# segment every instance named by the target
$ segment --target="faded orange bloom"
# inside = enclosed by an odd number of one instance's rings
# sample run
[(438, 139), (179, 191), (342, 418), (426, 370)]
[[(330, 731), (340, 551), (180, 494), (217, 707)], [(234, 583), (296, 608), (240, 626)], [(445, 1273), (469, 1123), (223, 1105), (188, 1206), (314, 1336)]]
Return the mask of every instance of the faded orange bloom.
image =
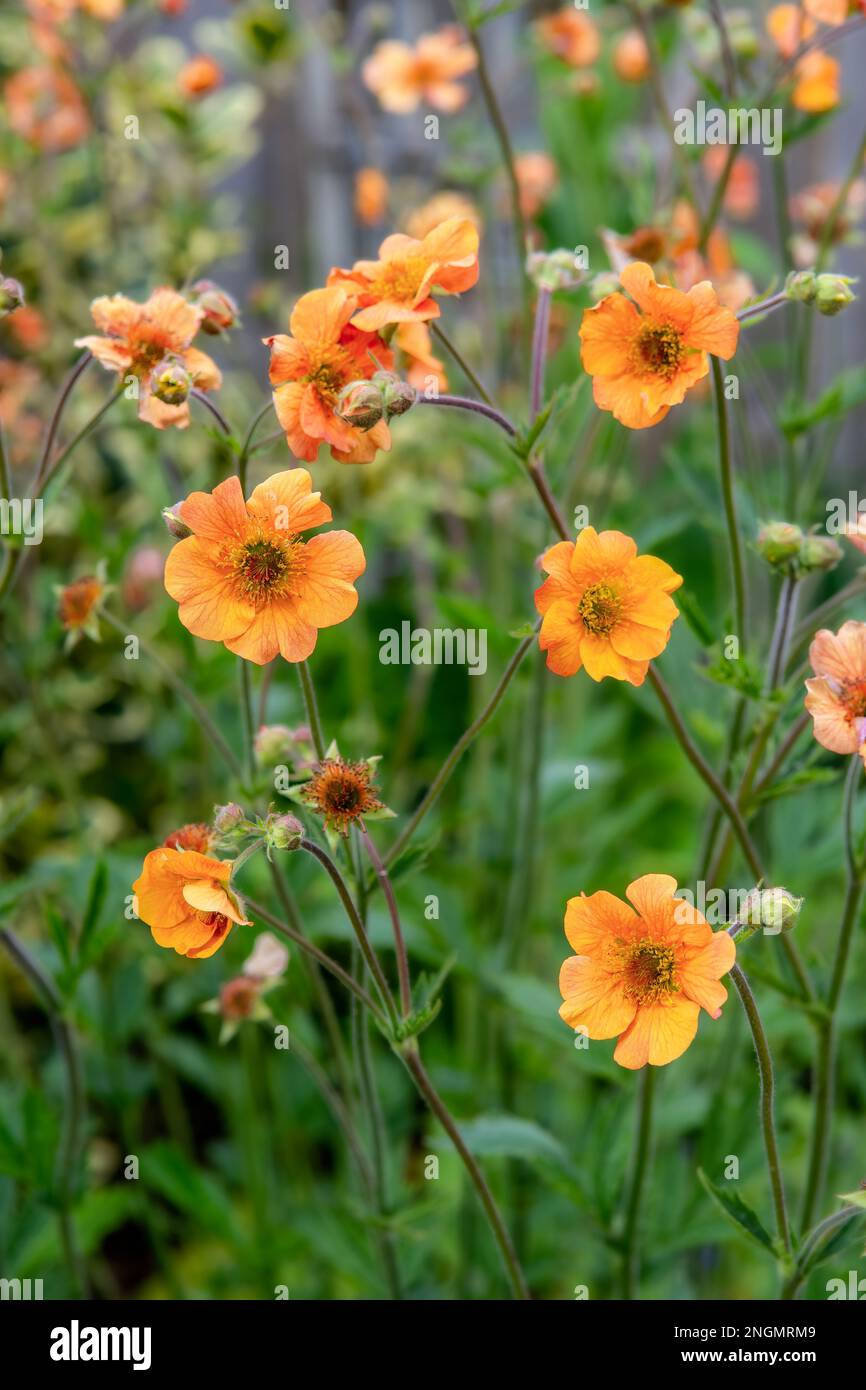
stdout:
[(818, 743), (831, 751), (842, 754), (858, 753), (866, 766), (866, 623), (850, 620), (845, 622), (836, 635), (826, 628), (818, 631), (810, 646), (809, 657), (815, 676), (805, 681), (807, 692), (805, 706), (813, 720), (813, 734)]
[(97, 618), (99, 606), (106, 592), (106, 586), (100, 576), (88, 575), (72, 582), (59, 591), (58, 604), (58, 613), (63, 627), (70, 633), (75, 634), (86, 633), (95, 639), (99, 636)]
[(139, 418), (160, 429), (172, 426), (183, 428), (189, 425), (189, 403), (168, 404), (152, 395), (152, 377), (155, 369), (168, 358), (181, 363), (198, 391), (216, 390), (221, 384), (221, 373), (211, 357), (190, 345), (202, 325), (202, 311), (172, 289), (163, 287), (154, 291), (143, 305), (118, 294), (98, 298), (90, 305), (94, 323), (104, 336), (86, 336), (75, 340), (76, 346), (87, 348), (106, 370), (116, 371), (122, 379), (132, 375), (139, 380)]
[(650, 661), (661, 654), (669, 641), (671, 627), (679, 612), (670, 596), (684, 581), (667, 563), (653, 556), (638, 556), (635, 541), (617, 530), (598, 533), (589, 525), (580, 532), (575, 542), (561, 541), (548, 548), (540, 563), (549, 577), (535, 592), (536, 609), (543, 617), (539, 638), (540, 649), (547, 652), (547, 667), (559, 676), (573, 676), (583, 667), (595, 682), (609, 676), (639, 686), (644, 682)]
[(176, 508), (193, 534), (175, 544), (166, 561), (165, 588), (179, 604), (179, 621), (196, 636), (223, 643), (230, 651), (263, 666), (279, 654), (292, 663), (307, 659), (315, 647), (319, 629), (342, 623), (354, 612), (359, 599), (353, 583), (365, 570), (365, 555), (356, 537), (345, 531), (323, 532), (303, 542), (302, 533), (332, 520), (331, 510), (312, 489), (311, 476), (305, 469), (296, 468), (275, 474), (255, 488), (246, 502), (237, 476), (227, 479), (210, 493), (194, 492)]
[(435, 194), (419, 208), (411, 212), (405, 220), (405, 229), (412, 238), (422, 240), (432, 230), (450, 219), (458, 218), (472, 222), (481, 234), (482, 220), (479, 211), (468, 197), (461, 193), (444, 190)]
[(647, 874), (630, 883), (625, 892), (632, 906), (604, 890), (568, 900), (565, 917), (565, 934), (576, 955), (565, 960), (558, 979), (564, 1002), (559, 1011), (566, 1024), (593, 1039), (618, 1038), (613, 1059), (627, 1069), (666, 1065), (683, 1054), (696, 1035), (701, 1007), (716, 1020), (728, 995), (720, 979), (733, 968), (737, 954), (734, 940), (725, 929), (714, 933), (703, 915), (686, 900), (676, 897), (676, 880), (667, 874)]
[(59, 68), (47, 65), (24, 68), (9, 78), (4, 87), (6, 113), (10, 127), (18, 134), (44, 152), (60, 152), (78, 146), (90, 132), (90, 121), (82, 94), (72, 78)]
[(387, 212), (389, 197), (389, 182), (384, 173), (375, 167), (368, 166), (360, 169), (355, 173), (354, 190), (354, 208), (359, 221), (365, 226), (375, 226), (383, 221)]
[(458, 80), (476, 68), (477, 60), (473, 47), (464, 40), (463, 30), (452, 24), (433, 34), (422, 35), (413, 47), (401, 41), (387, 40), (380, 43), (362, 66), (362, 79), (369, 90), (374, 93), (385, 110), (402, 114), (414, 111), (422, 101), (434, 109), (449, 113), (458, 110), (468, 100), (469, 92)]
[(832, 109), (838, 104), (840, 96), (840, 66), (837, 60), (822, 52), (810, 52), (797, 62), (794, 73), (795, 83), (791, 97), (792, 103), (797, 109), (807, 112), (818, 113)]
[[(724, 211), (738, 220), (747, 220), (753, 216), (759, 204), (759, 179), (756, 165), (747, 155), (737, 155), (732, 164), (723, 201)], [(711, 180), (715, 182), (720, 178), (728, 157), (728, 150), (723, 146), (709, 147), (702, 159), (702, 163)]]
[(148, 925), (157, 944), (191, 958), (205, 958), (211, 956), (224, 944), (234, 924), (253, 925), (245, 916), (242, 902), (230, 887), (232, 863), (211, 858), (196, 851), (161, 847), (146, 854), (140, 877), (133, 883), (134, 905), (137, 916)]
[(551, 156), (543, 152), (525, 152), (515, 156), (514, 167), (519, 189), (521, 210), (524, 218), (532, 219), (540, 212), (557, 185), (558, 177), (556, 165)]
[(657, 284), (651, 267), (644, 262), (633, 262), (620, 273), (620, 283), (632, 299), (616, 292), (585, 311), (580, 331), (583, 368), (592, 375), (595, 403), (631, 429), (645, 428), (657, 424), (709, 370), (709, 352), (726, 360), (735, 354), (740, 327), (732, 311), (721, 305), (711, 282), (701, 281), (687, 292)]
[(616, 73), (624, 82), (639, 83), (645, 80), (650, 68), (650, 54), (644, 37), (639, 29), (627, 29), (616, 41), (613, 51), (613, 66)]
[(433, 353), (431, 335), (426, 323), (418, 322), (405, 322), (397, 326), (394, 341), (403, 357), (405, 376), (411, 385), (422, 391), (428, 388), (433, 380), (439, 392), (447, 390), (448, 383), (443, 362)]
[(202, 823), (189, 823), (170, 833), (163, 842), (163, 846), (168, 848), (186, 850), (195, 850), (203, 854), (208, 853), (213, 839), (213, 833), (209, 825)]
[(359, 306), (351, 319), (352, 326), (367, 332), (376, 332), (390, 324), (439, 318), (441, 311), (432, 294), (434, 287), (447, 294), (457, 294), (472, 287), (478, 279), (478, 230), (471, 221), (455, 218), (438, 225), (420, 241), (397, 232), (381, 243), (378, 261), (357, 261), (351, 270), (333, 269), (328, 276), (328, 287), (337, 287), (356, 298)]
[(352, 762), (338, 757), (324, 759), (315, 766), (312, 778), (301, 788), (300, 799), (322, 816), (326, 827), (344, 836), (348, 836), (350, 826), (363, 820), (363, 816), (374, 814), (385, 809), (376, 791), (372, 765), (368, 761)]
[(598, 58), (601, 46), (598, 30), (593, 20), (570, 5), (537, 21), (535, 27), (541, 43), (552, 53), (573, 67), (589, 66)]
[(178, 74), (178, 85), (182, 93), (190, 99), (196, 99), (209, 93), (222, 85), (224, 78), (223, 70), (215, 60), (207, 55), (196, 55), (183, 65)]
[(312, 291), (298, 299), (290, 319), (291, 336), (280, 333), (264, 340), (271, 352), (269, 372), (278, 422), (285, 431), (290, 450), (299, 460), (314, 461), (323, 442), (330, 446), (332, 457), (343, 463), (370, 463), (378, 451), (390, 449), (390, 432), (384, 419), (365, 432), (334, 414), (341, 389), (352, 381), (371, 378), (379, 367), (390, 369), (393, 365), (393, 353), (375, 333), (362, 332), (350, 322), (357, 309), (357, 299), (342, 288), (332, 287)]
[(774, 6), (769, 12), (766, 19), (766, 29), (782, 57), (788, 59), (794, 55), (804, 42), (815, 34), (817, 26), (799, 4), (785, 3)]

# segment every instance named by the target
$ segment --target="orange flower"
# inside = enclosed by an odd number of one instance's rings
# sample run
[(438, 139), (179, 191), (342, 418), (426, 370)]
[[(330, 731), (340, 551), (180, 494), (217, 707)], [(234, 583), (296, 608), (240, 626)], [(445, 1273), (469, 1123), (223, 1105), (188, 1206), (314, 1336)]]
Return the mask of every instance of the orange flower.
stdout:
[(843, 202), (830, 225), (841, 189), (839, 182), (830, 181), (807, 186), (790, 199), (791, 218), (805, 229), (792, 238), (792, 254), (795, 264), (803, 268), (813, 266), (818, 256), (820, 245), (826, 236), (828, 246), (848, 241), (856, 224), (862, 219), (866, 203), (866, 181), (857, 178), (847, 189)]
[(613, 52), (613, 64), (614, 70), (621, 80), (633, 83), (640, 83), (647, 77), (650, 67), (650, 57), (646, 42), (639, 29), (627, 29), (616, 41)]
[(849, 8), (848, 0), (803, 0), (803, 7), (810, 16), (819, 21), (832, 26), (838, 26), (846, 20)]
[(14, 131), (43, 151), (56, 152), (67, 150), (81, 143), (89, 134), (90, 122), (82, 95), (74, 81), (62, 70), (49, 66), (35, 66), (20, 70), (6, 81), (4, 92), (8, 123)]
[(98, 615), (99, 606), (106, 592), (103, 575), (89, 575), (74, 581), (60, 590), (58, 598), (58, 612), (63, 627), (72, 635), (86, 633), (95, 640), (99, 640)]
[(86, 336), (76, 340), (76, 346), (86, 347), (106, 369), (116, 371), (120, 377), (135, 376), (139, 382), (139, 418), (161, 429), (171, 426), (186, 428), (189, 423), (189, 402), (176, 405), (167, 404), (153, 395), (151, 379), (155, 369), (167, 358), (176, 359), (185, 369), (197, 389), (206, 391), (220, 387), (222, 374), (210, 357), (190, 345), (202, 324), (202, 311), (171, 288), (161, 288), (154, 291), (145, 303), (141, 304), (119, 295), (101, 297), (92, 302), (91, 311), (95, 325), (105, 336)]
[(300, 800), (322, 816), (326, 827), (346, 837), (353, 823), (363, 822), (363, 818), (386, 809), (376, 793), (373, 765), (369, 762), (351, 762), (338, 757), (324, 759), (316, 765), (312, 777), (301, 789)]
[(146, 855), (140, 877), (133, 884), (135, 912), (147, 924), (156, 943), (187, 957), (204, 958), (213, 955), (225, 942), (234, 924), (251, 925), (236, 894), (229, 887), (232, 863), (208, 857), (196, 851), (159, 847)]
[(670, 596), (684, 581), (667, 563), (651, 555), (638, 556), (635, 541), (617, 530), (598, 533), (589, 525), (579, 533), (576, 542), (562, 541), (549, 548), (541, 559), (542, 567), (550, 577), (534, 592), (537, 611), (543, 616), (539, 639), (540, 649), (547, 652), (547, 667), (557, 675), (572, 676), (583, 667), (595, 682), (610, 676), (637, 686), (643, 684), (650, 661), (664, 651), (678, 610)]
[(353, 584), (366, 567), (360, 542), (347, 531), (331, 531), (302, 542), (301, 533), (331, 520), (331, 510), (311, 488), (311, 476), (305, 469), (296, 468), (275, 474), (256, 487), (246, 503), (236, 475), (219, 484), (212, 493), (194, 492), (176, 509), (193, 534), (176, 544), (166, 560), (165, 587), (179, 605), (179, 619), (190, 632), (204, 639), (223, 642), (227, 649), (262, 666), (279, 654), (292, 663), (307, 659), (316, 645), (318, 629), (344, 622), (355, 610), (359, 598)]
[(377, 168), (368, 166), (356, 171), (354, 187), (354, 208), (359, 221), (366, 226), (375, 226), (383, 221), (388, 208), (389, 190), (389, 182), (384, 173)]
[(717, 1020), (728, 993), (719, 980), (735, 965), (736, 945), (727, 931), (713, 932), (703, 915), (684, 899), (675, 897), (676, 879), (664, 874), (647, 874), (631, 883), (625, 891), (633, 907), (606, 891), (569, 899), (565, 916), (565, 934), (576, 955), (565, 960), (558, 979), (564, 1002), (559, 1011), (566, 1024), (593, 1039), (618, 1038), (613, 1059), (627, 1069), (666, 1065), (684, 1053), (696, 1035), (701, 1007)]
[(422, 101), (435, 109), (450, 113), (462, 107), (468, 99), (469, 91), (456, 80), (473, 70), (478, 62), (471, 44), (463, 42), (463, 32), (456, 26), (447, 26), (436, 33), (421, 36), (414, 48), (401, 41), (387, 40), (379, 44), (362, 66), (362, 78), (367, 88), (376, 95), (384, 110), (402, 114), (414, 111)]
[(452, 218), (434, 227), (421, 241), (397, 232), (386, 238), (379, 247), (379, 261), (359, 261), (349, 270), (335, 268), (329, 273), (328, 286), (340, 288), (355, 296), (360, 307), (350, 319), (353, 326), (367, 332), (376, 332), (389, 324), (438, 318), (441, 311), (431, 292), (435, 287), (450, 295), (472, 288), (478, 278), (478, 229), (468, 219)]
[(791, 98), (793, 104), (797, 109), (807, 112), (818, 113), (830, 110), (838, 104), (840, 95), (840, 66), (837, 60), (822, 52), (810, 52), (800, 59), (795, 68), (795, 84)]
[(277, 417), (294, 456), (309, 462), (314, 461), (322, 442), (330, 445), (332, 457), (343, 463), (369, 463), (379, 450), (390, 449), (390, 432), (384, 419), (365, 432), (339, 418), (334, 412), (341, 389), (353, 380), (368, 379), (381, 367), (389, 370), (393, 364), (393, 353), (375, 333), (363, 332), (349, 323), (357, 308), (357, 300), (342, 288), (332, 287), (311, 291), (298, 300), (290, 318), (291, 336), (282, 334), (264, 339), (271, 351), (269, 372)]
[(426, 391), (434, 381), (438, 392), (447, 391), (448, 382), (443, 363), (433, 352), (430, 332), (426, 324), (421, 322), (405, 322), (397, 326), (394, 340), (404, 359), (405, 377), (418, 391)]
[(543, 45), (552, 53), (573, 67), (590, 66), (598, 58), (600, 51), (600, 41), (597, 27), (591, 19), (571, 6), (566, 6), (552, 15), (546, 16), (536, 22), (536, 31)]
[[(737, 155), (733, 162), (724, 196), (723, 207), (731, 216), (739, 220), (747, 220), (753, 216), (759, 204), (759, 183), (757, 167), (751, 159), (744, 155)], [(727, 161), (729, 151), (723, 146), (714, 146), (707, 150), (702, 161), (704, 168), (712, 181), (717, 183)]]
[(528, 219), (534, 218), (541, 211), (557, 184), (557, 170), (554, 160), (545, 152), (524, 152), (515, 157), (514, 168), (519, 190), (521, 210), (524, 217)]
[(769, 12), (766, 21), (766, 29), (782, 57), (788, 59), (794, 55), (804, 42), (813, 36), (817, 27), (799, 4), (785, 3), (774, 6)]
[(182, 66), (177, 79), (180, 90), (188, 98), (195, 99), (210, 93), (222, 84), (224, 76), (222, 69), (216, 61), (207, 55), (196, 55)]
[(616, 292), (585, 311), (580, 331), (583, 368), (592, 375), (595, 403), (630, 428), (645, 428), (657, 424), (709, 370), (708, 352), (728, 360), (736, 350), (740, 326), (731, 310), (721, 305), (710, 281), (702, 281), (686, 292), (657, 284), (650, 265), (634, 261), (621, 272), (620, 283), (633, 299)]
[(805, 705), (812, 717), (814, 738), (824, 747), (839, 754), (859, 753), (866, 765), (866, 623), (848, 620), (835, 635), (828, 629), (820, 630), (811, 643), (809, 657), (815, 676), (805, 682), (807, 690)]
[(195, 850), (203, 854), (207, 853), (214, 838), (212, 829), (209, 825), (202, 823), (189, 823), (170, 833), (163, 842), (163, 846), (173, 849), (190, 850)]
[(412, 238), (423, 240), (428, 233), (445, 221), (455, 218), (472, 221), (480, 233), (482, 229), (482, 220), (478, 210), (469, 198), (460, 193), (447, 190), (443, 190), (435, 194), (424, 204), (410, 213), (405, 220), (405, 229)]

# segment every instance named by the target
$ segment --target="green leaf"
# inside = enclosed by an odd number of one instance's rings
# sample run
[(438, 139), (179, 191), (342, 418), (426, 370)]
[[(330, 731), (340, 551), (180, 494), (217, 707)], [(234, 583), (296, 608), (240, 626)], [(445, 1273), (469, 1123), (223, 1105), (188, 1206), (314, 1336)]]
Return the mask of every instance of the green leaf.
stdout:
[(140, 1179), (145, 1186), (157, 1192), (194, 1221), (226, 1239), (235, 1242), (239, 1239), (239, 1231), (229, 1198), (215, 1179), (200, 1168), (195, 1166), (172, 1144), (160, 1141), (147, 1148), (140, 1156)]
[(866, 1209), (866, 1189), (858, 1189), (857, 1191), (846, 1194), (841, 1194), (839, 1199), (846, 1204), (855, 1206)]
[(777, 1251), (773, 1240), (751, 1208), (734, 1192), (723, 1189), (710, 1180), (702, 1168), (698, 1168), (698, 1177), (707, 1192), (727, 1217), (760, 1248), (776, 1259)]
[(95, 866), (89, 883), (86, 903), (82, 919), (79, 938), (79, 951), (81, 956), (85, 957), (93, 934), (99, 923), (106, 896), (108, 884), (107, 866), (104, 860), (99, 860)]
[(677, 597), (677, 602), (681, 612), (688, 625), (704, 647), (708, 648), (714, 645), (716, 639), (716, 635), (705, 616), (699, 603), (688, 591), (680, 591)]
[(819, 784), (830, 784), (839, 781), (839, 773), (833, 768), (817, 767), (798, 771), (770, 786), (757, 799), (763, 802), (795, 794)]
[(842, 372), (831, 386), (811, 405), (790, 406), (781, 416), (780, 425), (787, 437), (794, 438), (826, 419), (837, 418), (866, 402), (866, 366), (858, 365)]
[(476, 1156), (518, 1158), (528, 1162), (546, 1164), (558, 1169), (571, 1171), (571, 1162), (560, 1141), (533, 1121), (507, 1114), (490, 1114), (459, 1123), (461, 1135), (472, 1153)]

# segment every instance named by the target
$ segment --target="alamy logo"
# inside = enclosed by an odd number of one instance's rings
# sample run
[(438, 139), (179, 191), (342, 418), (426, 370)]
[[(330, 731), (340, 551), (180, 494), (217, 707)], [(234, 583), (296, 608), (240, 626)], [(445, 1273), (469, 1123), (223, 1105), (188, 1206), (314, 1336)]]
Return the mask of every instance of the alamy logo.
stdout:
[(384, 629), (379, 633), (380, 646), (379, 659), (382, 664), (421, 665), (467, 665), (469, 675), (483, 675), (487, 668), (487, 633), (485, 629), (437, 629), (413, 628), (410, 621), (404, 619), (399, 632), (395, 628)]
[(675, 112), (674, 138), (678, 144), (701, 145), (735, 145), (748, 144), (761, 146), (763, 155), (775, 156), (780, 153), (782, 146), (783, 111), (779, 108), (724, 108), (708, 107), (706, 101), (698, 100), (695, 110), (680, 108)]
[(43, 1300), (43, 1279), (12, 1279), (0, 1278), (0, 1301), (11, 1300)]
[(3, 536), (18, 535), (22, 536), (26, 545), (40, 544), (43, 538), (43, 499), (1, 498), (0, 503), (0, 532)]
[(151, 1364), (151, 1327), (80, 1327), (78, 1320), (73, 1319), (69, 1327), (55, 1327), (51, 1333), (50, 1358), (57, 1361), (132, 1361), (134, 1370), (148, 1370)]

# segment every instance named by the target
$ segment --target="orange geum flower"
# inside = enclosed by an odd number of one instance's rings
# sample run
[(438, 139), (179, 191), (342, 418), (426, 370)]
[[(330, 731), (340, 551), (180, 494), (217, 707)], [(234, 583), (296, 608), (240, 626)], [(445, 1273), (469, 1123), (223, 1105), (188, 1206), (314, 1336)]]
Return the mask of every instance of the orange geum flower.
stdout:
[(828, 25), (835, 26), (841, 25), (847, 17), (849, 9), (849, 0), (803, 0), (803, 8), (813, 18)]
[(323, 758), (315, 767), (311, 779), (301, 786), (297, 799), (314, 810), (323, 817), (326, 828), (347, 837), (351, 825), (363, 821), (364, 817), (376, 819), (387, 809), (377, 795), (374, 776), (375, 761), (351, 762), (337, 756)]
[(517, 155), (514, 162), (514, 169), (518, 186), (521, 212), (525, 218), (532, 219), (541, 211), (556, 187), (558, 180), (556, 164), (548, 153), (528, 150)]
[(469, 219), (453, 218), (435, 226), (421, 241), (397, 232), (381, 243), (378, 261), (357, 261), (350, 271), (336, 268), (329, 273), (328, 284), (356, 297), (359, 306), (351, 319), (352, 326), (367, 332), (376, 332), (390, 324), (429, 320), (440, 316), (441, 311), (431, 292), (435, 287), (447, 294), (457, 294), (472, 287), (478, 279), (478, 229)]
[(559, 1011), (565, 1023), (592, 1039), (618, 1038), (613, 1059), (627, 1069), (666, 1065), (683, 1054), (696, 1035), (701, 1007), (716, 1020), (728, 995), (720, 979), (733, 968), (736, 956), (735, 943), (727, 931), (713, 932), (703, 915), (686, 900), (676, 897), (676, 879), (664, 874), (645, 874), (625, 889), (630, 905), (605, 890), (569, 899), (565, 916), (565, 934), (576, 955), (565, 960), (558, 979), (564, 1002)]
[(552, 53), (571, 66), (578, 67), (588, 66), (595, 62), (599, 55), (601, 46), (598, 30), (592, 19), (569, 5), (552, 14), (536, 21), (536, 32), (542, 44)]
[(15, 132), (44, 152), (63, 152), (82, 143), (90, 131), (90, 121), (82, 94), (72, 78), (59, 68), (48, 65), (24, 68), (13, 74), (6, 83), (4, 89), (5, 106), (9, 125)]
[(101, 561), (96, 574), (84, 576), (57, 590), (58, 600), (58, 615), (67, 634), (66, 646), (68, 650), (84, 635), (95, 641), (100, 641), (98, 617), (101, 604), (109, 591), (105, 581), (105, 564)]
[(178, 74), (178, 85), (183, 95), (191, 99), (197, 99), (206, 95), (221, 85), (223, 81), (223, 71), (217, 62), (209, 55), (195, 55), (183, 65)]
[(134, 905), (137, 916), (148, 925), (157, 944), (191, 958), (205, 958), (211, 956), (224, 944), (234, 924), (250, 925), (240, 900), (230, 887), (232, 863), (211, 858), (196, 851), (161, 847), (146, 854), (140, 877), (133, 883)]
[(598, 533), (589, 525), (579, 533), (576, 542), (560, 541), (547, 550), (540, 561), (549, 578), (535, 591), (536, 610), (543, 615), (539, 639), (540, 649), (547, 652), (547, 666), (557, 675), (572, 676), (583, 667), (594, 681), (610, 676), (637, 686), (643, 684), (650, 661), (665, 650), (678, 609), (669, 595), (682, 584), (682, 577), (661, 559), (648, 555), (638, 556), (635, 541), (617, 530)]
[(639, 83), (645, 80), (650, 70), (650, 55), (645, 38), (639, 29), (632, 28), (623, 32), (616, 41), (613, 52), (613, 63), (614, 71), (621, 80), (632, 83)]
[(440, 190), (419, 207), (413, 210), (406, 216), (404, 224), (406, 232), (413, 238), (421, 240), (431, 231), (442, 223), (454, 218), (472, 221), (481, 233), (482, 227), (482, 218), (477, 208), (467, 196), (459, 192), (448, 190)]
[(859, 753), (866, 766), (866, 623), (849, 619), (836, 634), (827, 629), (818, 630), (810, 646), (809, 657), (815, 676), (806, 680), (805, 707), (812, 717), (814, 738), (824, 747), (839, 754)]
[(357, 308), (357, 300), (343, 288), (333, 287), (310, 291), (298, 300), (290, 318), (291, 335), (277, 334), (264, 340), (271, 352), (269, 373), (277, 418), (286, 435), (288, 445), (295, 457), (309, 462), (316, 459), (321, 444), (329, 444), (333, 458), (344, 463), (369, 463), (379, 450), (390, 449), (390, 431), (383, 419), (366, 431), (339, 418), (335, 412), (342, 389), (351, 382), (372, 377), (379, 368), (391, 369), (394, 355), (377, 334), (362, 331), (350, 322)]
[(705, 279), (686, 292), (657, 284), (651, 267), (643, 262), (632, 262), (621, 271), (620, 282), (632, 299), (615, 292), (585, 311), (580, 331), (583, 367), (592, 376), (595, 403), (631, 429), (645, 428), (657, 424), (709, 370), (708, 352), (728, 360), (735, 354), (740, 326), (733, 312), (721, 304), (711, 283)]
[(179, 621), (197, 637), (222, 642), (231, 651), (262, 666), (279, 654), (293, 663), (307, 659), (315, 647), (319, 629), (339, 624), (353, 614), (359, 598), (352, 582), (365, 571), (364, 552), (355, 536), (343, 530), (321, 533), (304, 542), (300, 534), (331, 520), (331, 510), (311, 488), (311, 476), (305, 469), (296, 468), (273, 475), (257, 487), (246, 502), (236, 475), (218, 485), (212, 493), (194, 492), (177, 507), (180, 515), (193, 534), (175, 544), (166, 561), (165, 587), (179, 605)]
[(421, 35), (414, 48), (402, 41), (386, 40), (379, 44), (362, 66), (362, 78), (368, 89), (374, 93), (385, 110), (400, 114), (414, 112), (422, 101), (432, 108), (448, 113), (458, 110), (468, 100), (469, 92), (458, 80), (474, 69), (477, 63), (475, 51), (469, 43), (464, 42), (462, 30), (452, 24), (433, 34)]
[(222, 376), (213, 359), (190, 344), (202, 326), (202, 311), (173, 289), (161, 288), (154, 291), (145, 303), (141, 304), (119, 295), (101, 297), (93, 301), (91, 308), (94, 323), (104, 336), (86, 336), (76, 340), (76, 346), (87, 348), (104, 368), (117, 372), (121, 378), (136, 376), (139, 384), (139, 418), (160, 429), (172, 426), (183, 428), (189, 425), (189, 405), (187, 401), (174, 405), (159, 399), (153, 394), (153, 372), (167, 359), (175, 358), (182, 365), (196, 390), (206, 391), (219, 388)]
[(389, 182), (385, 174), (379, 169), (373, 166), (366, 166), (357, 170), (354, 182), (354, 210), (359, 221), (366, 226), (376, 226), (384, 220), (387, 211), (390, 192)]
[(782, 57), (787, 59), (792, 57), (804, 43), (814, 35), (817, 26), (800, 4), (785, 3), (774, 6), (769, 12), (766, 19), (766, 29)]
[(797, 62), (794, 72), (795, 83), (791, 96), (792, 103), (798, 110), (815, 113), (831, 110), (838, 104), (840, 96), (840, 66), (837, 60), (822, 52), (809, 52)]

